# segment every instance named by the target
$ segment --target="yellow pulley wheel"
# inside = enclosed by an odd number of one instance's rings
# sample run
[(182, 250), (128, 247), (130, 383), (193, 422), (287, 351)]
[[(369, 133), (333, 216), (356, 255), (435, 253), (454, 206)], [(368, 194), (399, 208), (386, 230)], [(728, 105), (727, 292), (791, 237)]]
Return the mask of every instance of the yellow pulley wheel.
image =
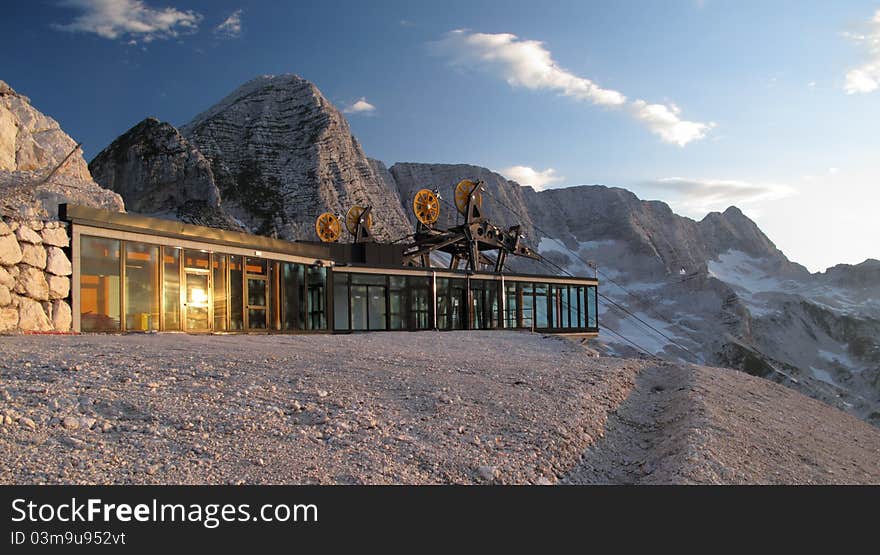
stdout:
[(338, 218), (333, 213), (325, 212), (318, 216), (315, 226), (318, 237), (323, 242), (337, 242), (341, 235), (341, 224)]
[[(357, 231), (357, 226), (362, 214), (366, 210), (363, 207), (356, 205), (350, 208), (346, 214), (345, 223), (347, 229), (352, 235), (356, 235)], [(372, 220), (372, 215), (370, 212), (363, 223), (368, 232), (371, 230)]]
[(434, 224), (438, 220), (440, 212), (439, 200), (436, 194), (432, 191), (428, 189), (421, 189), (415, 195), (413, 199), (413, 210), (418, 221), (427, 226)]
[(482, 194), (478, 189), (478, 185), (476, 182), (469, 180), (463, 180), (456, 185), (454, 197), (455, 204), (457, 209), (461, 214), (466, 216), (468, 202), (472, 194), (474, 194), (474, 202), (478, 208), (482, 206)]

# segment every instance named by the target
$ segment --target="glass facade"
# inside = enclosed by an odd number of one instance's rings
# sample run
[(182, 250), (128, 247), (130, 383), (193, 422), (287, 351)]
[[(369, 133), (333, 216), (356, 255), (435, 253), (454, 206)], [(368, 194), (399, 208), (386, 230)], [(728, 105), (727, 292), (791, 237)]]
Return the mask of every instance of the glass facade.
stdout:
[(159, 247), (137, 243), (125, 243), (125, 286), (123, 290), (124, 305), (126, 314), (125, 325), (126, 330), (147, 331), (159, 330), (160, 325), (160, 314)]
[(80, 315), (82, 331), (120, 331), (120, 241), (116, 240), (90, 237), (83, 237), (80, 246)]
[(288, 332), (416, 330), (513, 329), (597, 332), (597, 289), (587, 281), (558, 283), (549, 278), (526, 282), (523, 275), (502, 280), (501, 276), (453, 274), (435, 276), (390, 269), (333, 269), (320, 265), (280, 261), (261, 256), (248, 256), (82, 235), (79, 244), (79, 325), (83, 332), (166, 331), (204, 332), (217, 331), (277, 331)]

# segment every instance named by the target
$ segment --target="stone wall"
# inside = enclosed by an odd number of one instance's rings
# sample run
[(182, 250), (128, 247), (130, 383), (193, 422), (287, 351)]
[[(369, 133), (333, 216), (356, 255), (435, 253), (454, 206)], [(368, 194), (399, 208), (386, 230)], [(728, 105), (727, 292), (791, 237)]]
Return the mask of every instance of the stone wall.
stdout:
[(72, 315), (70, 303), (70, 292), (72, 265), (64, 250), (70, 245), (65, 222), (45, 221), (22, 222), (11, 220), (0, 220), (0, 333), (37, 331), (42, 332), (67, 332), (71, 330)]

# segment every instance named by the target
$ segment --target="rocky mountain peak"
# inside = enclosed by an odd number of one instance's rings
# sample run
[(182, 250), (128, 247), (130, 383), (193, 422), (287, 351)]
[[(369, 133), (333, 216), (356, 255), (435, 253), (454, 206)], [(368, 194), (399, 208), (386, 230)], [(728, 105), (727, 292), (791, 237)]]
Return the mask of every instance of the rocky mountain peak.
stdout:
[(119, 193), (124, 199), (129, 210), (139, 213), (173, 218), (188, 222), (230, 229), (241, 229), (233, 220), (223, 214), (220, 205), (220, 194), (215, 184), (210, 164), (200, 152), (183, 137), (175, 127), (154, 117), (148, 117), (120, 136), (94, 158), (88, 166), (96, 181), (104, 187)]
[(262, 76), (247, 82), (181, 128), (181, 132), (209, 161), (225, 210), (254, 232), (289, 239), (316, 239), (312, 222), (324, 210), (344, 214), (353, 204), (370, 205), (374, 210), (374, 234), (381, 239), (394, 239), (412, 230), (404, 214), (396, 190), (388, 187), (367, 158), (344, 117), (313, 84), (293, 74)]

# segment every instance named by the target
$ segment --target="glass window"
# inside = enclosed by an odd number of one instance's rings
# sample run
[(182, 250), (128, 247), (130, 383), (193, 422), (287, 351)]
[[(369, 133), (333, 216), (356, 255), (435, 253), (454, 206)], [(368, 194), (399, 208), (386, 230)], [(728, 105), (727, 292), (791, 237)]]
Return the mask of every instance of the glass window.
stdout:
[(266, 308), (267, 302), (266, 279), (256, 278), (248, 277), (248, 305)]
[(597, 288), (594, 286), (588, 286), (587, 289), (588, 325), (591, 328), (596, 328), (598, 324), (597, 321)]
[(386, 316), (386, 286), (373, 285), (368, 287), (369, 305), (369, 313), (368, 317), (370, 330), (383, 330), (387, 329)]
[(471, 319), (470, 324), (472, 329), (484, 329), (487, 327), (486, 316), (486, 299), (485, 282), (481, 280), (470, 279), (472, 304), (470, 317)]
[(125, 326), (127, 330), (140, 331), (159, 330), (160, 295), (159, 274), (159, 247), (140, 243), (126, 242), (125, 247), (125, 281), (124, 294), (126, 313), (126, 319)]
[(184, 256), (184, 266), (186, 269), (203, 270), (209, 270), (209, 253), (199, 250), (192, 250), (186, 249)]
[(248, 325), (249, 329), (266, 329), (267, 325), (266, 314), (266, 308), (255, 308), (248, 306)]
[(467, 294), (466, 279), (454, 278), (450, 280), (450, 329), (466, 329), (467, 317)]
[(334, 318), (334, 330), (349, 330), (349, 278), (348, 274), (340, 273), (333, 273), (333, 296)]
[(267, 275), (267, 268), (268, 264), (266, 259), (247, 257), (246, 260), (246, 273), (254, 275), (261, 275), (263, 276)]
[(486, 293), (487, 297), (486, 301), (488, 314), (488, 324), (489, 328), (494, 329), (500, 327), (502, 319), (501, 311), (501, 307), (499, 303), (499, 290), (500, 282), (493, 280), (487, 282)]
[(164, 281), (163, 306), (164, 330), (180, 330), (180, 322), (181, 318), (180, 309), (180, 260), (181, 250), (170, 247), (163, 247), (163, 277)]
[(410, 276), (407, 280), (411, 301), (409, 308), (410, 316), (410, 328), (415, 329), (430, 329), (432, 324), (430, 317), (432, 292), (431, 291), (431, 278), (426, 277)]
[(353, 330), (368, 330), (368, 305), (367, 286), (363, 285), (351, 285), (351, 318)]
[(524, 328), (531, 329), (535, 324), (534, 301), (534, 288), (532, 283), (521, 283), (519, 286), (521, 290), (522, 318), (522, 325)]
[(327, 325), (326, 320), (325, 295), (327, 272), (326, 268), (310, 266), (307, 273), (308, 301), (308, 329), (326, 329)]
[(574, 328), (579, 327), (578, 320), (578, 292), (576, 286), (569, 286), (567, 290), (568, 316), (567, 327)]
[(283, 263), (281, 267), (281, 281), (280, 288), (281, 292), (282, 330), (298, 330), (305, 329), (304, 318), (305, 307), (303, 303), (304, 295), (304, 266), (291, 263)]
[(230, 307), (229, 312), (229, 330), (240, 330), (244, 329), (244, 306), (242, 257), (229, 255), (229, 303)]
[(449, 284), (450, 280), (447, 278), (436, 278), (436, 287), (437, 319), (437, 325), (439, 329), (450, 329)]
[(518, 309), (520, 305), (518, 292), (516, 283), (507, 283), (505, 286), (505, 328), (515, 328), (519, 327)]
[(213, 279), (213, 303), (214, 331), (223, 331), (227, 329), (227, 303), (226, 280), (226, 256), (221, 254), (214, 254), (212, 263)]
[(81, 327), (82, 331), (118, 331), (120, 327), (120, 300), (119, 296), (120, 282), (120, 242), (116, 240), (82, 236), (80, 244), (81, 249), (80, 260), (80, 293)]
[(389, 276), (389, 327), (393, 330), (405, 329), (408, 327), (407, 306), (407, 278), (403, 276)]
[(534, 308), (535, 318), (535, 328), (548, 328), (548, 314), (547, 310), (548, 304), (547, 296), (548, 292), (548, 285), (542, 283), (534, 285), (535, 304)]
[(186, 330), (196, 330), (203, 331), (209, 329), (209, 274), (202, 272), (186, 272), (185, 277), (185, 310)]

